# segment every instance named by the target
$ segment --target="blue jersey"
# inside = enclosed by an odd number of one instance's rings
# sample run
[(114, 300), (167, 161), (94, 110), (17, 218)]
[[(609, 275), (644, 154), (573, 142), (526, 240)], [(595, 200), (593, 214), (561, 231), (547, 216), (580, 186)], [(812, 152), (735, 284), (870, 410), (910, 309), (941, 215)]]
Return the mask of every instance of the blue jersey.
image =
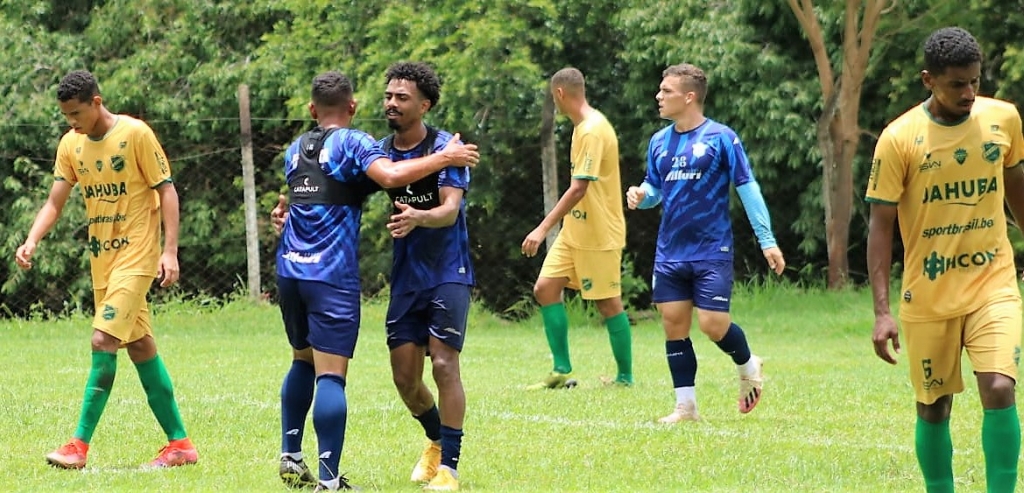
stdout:
[[(339, 205), (292, 203), (289, 207), (289, 215), (283, 229), (277, 253), (277, 275), (281, 277), (324, 282), (342, 288), (360, 290), (358, 250), (362, 205)], [(369, 134), (355, 129), (341, 128), (327, 137), (318, 157), (320, 169), (328, 178), (359, 187), (368, 187), (370, 180), (365, 171), (375, 160), (386, 157)], [(298, 171), (301, 136), (285, 152), (285, 171), (286, 181)]]
[[(440, 228), (416, 227), (406, 237), (394, 239), (393, 262), (391, 277), (391, 291), (393, 295), (405, 294), (433, 288), (442, 284), (454, 283), (472, 286), (476, 283), (471, 261), (464, 198), (460, 203), (458, 215), (453, 225)], [(389, 190), (392, 199), (405, 203), (419, 209), (429, 209), (440, 204), (440, 187), (453, 187), (468, 191), (470, 178), (469, 169), (465, 167), (448, 167), (406, 187)], [(430, 143), (426, 140), (412, 150), (403, 151), (390, 147), (389, 156), (394, 162), (425, 156), (425, 149)], [(438, 129), (432, 152), (440, 152), (452, 137), (450, 133)], [(383, 146), (386, 139), (382, 139), (377, 146)]]
[(653, 135), (648, 146), (646, 182), (661, 192), (663, 210), (657, 243), (655, 262), (665, 262), (722, 259), (732, 259), (733, 241), (729, 208), (730, 200), (730, 182), (737, 187), (754, 180), (748, 159), (739, 138), (731, 128), (707, 118), (700, 126), (687, 132), (677, 132), (672, 124)]

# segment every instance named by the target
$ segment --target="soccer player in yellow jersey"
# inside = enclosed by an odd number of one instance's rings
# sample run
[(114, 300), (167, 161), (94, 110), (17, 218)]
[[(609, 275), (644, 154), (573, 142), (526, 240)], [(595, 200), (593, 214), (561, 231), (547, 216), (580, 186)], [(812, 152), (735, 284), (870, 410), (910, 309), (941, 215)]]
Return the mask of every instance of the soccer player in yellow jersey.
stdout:
[[(116, 374), (118, 349), (124, 346), (135, 365), (150, 406), (170, 442), (148, 466), (169, 467), (195, 463), (199, 457), (184, 428), (173, 393), (172, 382), (158, 353), (153, 336), (146, 296), (155, 276), (165, 288), (179, 279), (178, 254), (178, 199), (165, 154), (149, 125), (128, 116), (112, 114), (104, 105), (95, 77), (87, 71), (72, 71), (62, 78), (56, 91), (60, 109), (72, 129), (62, 137), (57, 151), (53, 183), (48, 199), (37, 215), (25, 242), (16, 251), (16, 262), (22, 269), (30, 269), (37, 245), (57, 221), (73, 189), (78, 183), (88, 216), (88, 250), (96, 303), (91, 341), (92, 363), (77, 429), (69, 442), (45, 457), (55, 468), (80, 469), (85, 467), (89, 443), (109, 397)], [(160, 243), (161, 221), (164, 235), (162, 253)]]
[(631, 327), (621, 299), (621, 259), (625, 241), (625, 224), (622, 202), (617, 135), (606, 117), (587, 103), (583, 73), (574, 68), (564, 68), (555, 73), (550, 80), (550, 87), (557, 110), (570, 118), (574, 125), (571, 147), (571, 184), (554, 207), (522, 243), (522, 253), (530, 258), (535, 255), (549, 230), (561, 220), (562, 228), (546, 256), (533, 290), (540, 307), (546, 335), (553, 357), (553, 371), (541, 382), (531, 385), (530, 389), (561, 388), (572, 384), (568, 342), (568, 320), (562, 297), (564, 288), (579, 290), (583, 299), (594, 300), (607, 328), (618, 372), (612, 383), (629, 387), (633, 382), (631, 358)]
[(1019, 111), (1008, 102), (978, 96), (983, 58), (977, 41), (961, 28), (943, 28), (933, 33), (924, 44), (924, 69), (920, 76), (931, 97), (888, 124), (877, 142), (866, 194), (870, 212), (867, 259), (874, 300), (875, 321), (872, 339), (877, 356), (891, 364), (897, 363), (889, 345), (899, 353), (899, 333), (888, 304), (894, 221), (898, 218), (905, 251), (899, 314), (917, 406), (915, 449), (928, 492), (952, 492), (954, 488), (949, 420), (954, 393), (962, 392), (961, 353), (965, 348), (976, 378), (984, 414), (981, 431), (988, 492), (1012, 492), (1015, 488), (1021, 439), (1014, 394), (1021, 339), (1022, 307), (1004, 209), (1004, 200), (1015, 217), (1024, 220), (1024, 139)]

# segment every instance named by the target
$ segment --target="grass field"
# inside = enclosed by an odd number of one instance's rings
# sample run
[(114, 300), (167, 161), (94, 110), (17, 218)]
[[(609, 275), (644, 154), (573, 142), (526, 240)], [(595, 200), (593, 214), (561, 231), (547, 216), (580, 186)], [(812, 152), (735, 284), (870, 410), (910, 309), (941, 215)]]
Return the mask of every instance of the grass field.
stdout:
[[(906, 377), (906, 361), (892, 368), (873, 356), (870, 341), (872, 314), (868, 292), (824, 293), (775, 288), (736, 293), (733, 318), (745, 328), (754, 351), (764, 357), (767, 380), (764, 400), (746, 417), (736, 411), (736, 376), (731, 361), (703, 336), (694, 338), (700, 364), (696, 390), (703, 422), (661, 426), (653, 420), (670, 411), (674, 401), (658, 319), (647, 319), (634, 326), (634, 361), (637, 384), (630, 389), (602, 388), (598, 377), (615, 373), (604, 327), (583, 313), (574, 313), (570, 341), (579, 387), (569, 390), (526, 392), (522, 387), (542, 377), (551, 365), (539, 319), (513, 324), (479, 311), (473, 313), (462, 363), (469, 408), (461, 464), (462, 488), (471, 491), (677, 491), (832, 492), (924, 491), (913, 452), (913, 396)], [(136, 467), (149, 460), (166, 440), (149, 410), (128, 355), (121, 353), (117, 382), (91, 447), (88, 467), (83, 471), (59, 471), (46, 466), (42, 456), (68, 439), (75, 426), (89, 361), (88, 320), (0, 321), (0, 491), (157, 492), (231, 491), (264, 492), (287, 491), (276, 477), (279, 437), (279, 387), (290, 357), (276, 306), (235, 302), (215, 309), (186, 304), (160, 306), (155, 319), (159, 346), (172, 375), (186, 425), (202, 456), (197, 466), (149, 473)], [(349, 422), (341, 468), (355, 484), (370, 490), (417, 492), (418, 487), (405, 481), (423, 445), (422, 430), (402, 406), (391, 383), (382, 326), (384, 308), (380, 301), (364, 306), (364, 328), (348, 380)], [(980, 407), (971, 382), (955, 404), (952, 425), (957, 491), (984, 491), (984, 472), (980, 441)], [(309, 425), (305, 451), (315, 453), (315, 436)]]

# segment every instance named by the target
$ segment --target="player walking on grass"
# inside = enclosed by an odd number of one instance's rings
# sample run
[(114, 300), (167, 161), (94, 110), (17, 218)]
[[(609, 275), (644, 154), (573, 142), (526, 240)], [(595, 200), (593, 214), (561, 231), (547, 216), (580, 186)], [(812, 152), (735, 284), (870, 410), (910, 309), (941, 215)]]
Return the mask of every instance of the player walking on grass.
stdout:
[[(459, 463), (466, 403), (460, 372), (459, 357), (465, 338), (474, 274), (470, 258), (464, 196), (469, 184), (469, 169), (462, 167), (447, 167), (408, 186), (387, 189), (396, 210), (387, 226), (394, 240), (390, 303), (386, 323), (387, 337), (394, 382), (403, 402), (424, 429), (428, 442), (413, 470), (411, 481), (427, 483), (425, 490), (454, 491), (459, 488), (457, 468)], [(424, 63), (402, 62), (391, 66), (386, 73), (387, 87), (384, 94), (385, 115), (394, 133), (378, 143), (394, 162), (412, 159), (440, 151), (452, 137), (451, 133), (426, 126), (422, 119), (439, 101), (441, 84), (434, 70)], [(423, 380), (424, 360), (429, 353), (434, 377), (441, 409)]]
[(553, 371), (543, 380), (527, 388), (532, 389), (564, 388), (571, 377), (572, 368), (568, 346), (568, 319), (562, 297), (565, 287), (579, 291), (583, 300), (594, 300), (607, 328), (618, 373), (610, 382), (624, 387), (633, 385), (631, 337), (631, 327), (621, 299), (621, 259), (625, 241), (625, 224), (622, 206), (618, 143), (614, 129), (603, 114), (589, 105), (586, 98), (584, 76), (577, 68), (563, 68), (551, 76), (550, 87), (557, 110), (570, 118), (574, 125), (571, 147), (571, 184), (554, 207), (534, 230), (530, 232), (521, 245), (522, 253), (528, 257), (536, 255), (549, 230), (561, 221), (562, 229), (548, 251), (534, 288), (534, 295), (539, 305), (547, 339), (553, 358)]
[(887, 344), (899, 352), (898, 328), (890, 311), (889, 292), (894, 223), (898, 217), (905, 252), (899, 313), (916, 400), (915, 450), (928, 492), (953, 492), (954, 486), (949, 418), (954, 394), (962, 391), (961, 356), (965, 348), (976, 376), (983, 414), (981, 437), (988, 492), (1013, 492), (1016, 484), (1021, 438), (1020, 422), (1014, 402), (1021, 337), (1021, 298), (1017, 285), (1013, 251), (1008, 239), (1004, 200), (1016, 218), (1024, 218), (1024, 141), (1019, 113), (1012, 103), (978, 96), (983, 56), (977, 41), (961, 28), (943, 28), (932, 33), (924, 44), (924, 68), (920, 78), (931, 96), (890, 123), (881, 134), (876, 145), (866, 196), (870, 210), (867, 260), (874, 299), (875, 321), (872, 338), (876, 354), (887, 363), (897, 363)]
[(739, 138), (731, 128), (705, 117), (703, 110), (708, 81), (702, 69), (689, 64), (680, 64), (666, 68), (656, 97), (661, 117), (674, 122), (652, 136), (648, 147), (646, 176), (642, 185), (627, 190), (627, 204), (630, 209), (647, 209), (663, 203), (663, 212), (658, 234), (651, 297), (661, 313), (666, 339), (666, 355), (676, 395), (676, 405), (673, 412), (658, 421), (667, 424), (699, 419), (695, 393), (697, 362), (690, 336), (693, 310), (697, 308), (698, 328), (737, 364), (739, 375), (738, 407), (741, 413), (749, 413), (761, 399), (763, 380), (761, 359), (752, 354), (743, 330), (731, 320), (729, 312), (733, 283), (733, 240), (729, 206), (729, 184), (735, 186), (769, 266), (777, 275), (784, 271), (785, 261), (772, 233), (768, 211)]
[[(37, 245), (57, 221), (75, 185), (79, 183), (89, 219), (88, 240), (95, 304), (91, 343), (92, 361), (78, 425), (71, 441), (46, 456), (47, 462), (55, 467), (71, 469), (85, 468), (90, 442), (108, 400), (117, 370), (117, 351), (124, 346), (135, 365), (150, 406), (169, 442), (148, 466), (169, 467), (197, 463), (198, 454), (186, 433), (174, 395), (172, 383), (154, 341), (146, 296), (155, 276), (162, 287), (171, 286), (180, 278), (177, 256), (179, 215), (178, 199), (165, 153), (148, 124), (126, 115), (113, 114), (104, 106), (95, 77), (87, 71), (77, 70), (66, 74), (59, 83), (57, 97), (60, 110), (73, 129), (62, 137), (56, 154), (54, 180), (49, 196), (37, 215), (25, 242), (16, 251), (16, 264), (30, 270)], [(161, 254), (160, 239), (161, 222), (163, 226), (163, 248)]]
[[(478, 158), (474, 145), (459, 145), (456, 135), (448, 145), (430, 156), (396, 164), (390, 161), (366, 132), (348, 128), (356, 109), (351, 81), (338, 72), (328, 72), (314, 77), (309, 111), (318, 126), (298, 138), (285, 153), (285, 174), (290, 196), (288, 206), (282, 196), (272, 214), (275, 224), (283, 227), (277, 258), (277, 275), (282, 317), (293, 354), (293, 363), (282, 384), (282, 452), (279, 476), (291, 486), (315, 486), (319, 492), (353, 488), (338, 470), (347, 421), (346, 374), (356, 345), (360, 321), (360, 283), (357, 252), (362, 204), (368, 194), (382, 187), (405, 186), (450, 165), (474, 165)], [(319, 481), (304, 464), (301, 448), (306, 418), (311, 406), (319, 450)]]

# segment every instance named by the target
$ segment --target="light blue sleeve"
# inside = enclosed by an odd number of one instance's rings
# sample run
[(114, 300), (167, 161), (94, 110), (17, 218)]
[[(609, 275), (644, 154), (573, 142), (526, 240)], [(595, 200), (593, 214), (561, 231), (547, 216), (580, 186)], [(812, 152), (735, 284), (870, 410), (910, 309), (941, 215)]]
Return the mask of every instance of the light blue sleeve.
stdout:
[(755, 180), (752, 180), (736, 188), (736, 189), (762, 250), (777, 246), (777, 243), (772, 232), (769, 214), (759, 186)]
[(657, 188), (645, 181), (641, 184), (640, 188), (645, 192), (645, 198), (637, 205), (638, 209), (648, 209), (656, 206), (661, 203), (662, 197), (661, 190)]

